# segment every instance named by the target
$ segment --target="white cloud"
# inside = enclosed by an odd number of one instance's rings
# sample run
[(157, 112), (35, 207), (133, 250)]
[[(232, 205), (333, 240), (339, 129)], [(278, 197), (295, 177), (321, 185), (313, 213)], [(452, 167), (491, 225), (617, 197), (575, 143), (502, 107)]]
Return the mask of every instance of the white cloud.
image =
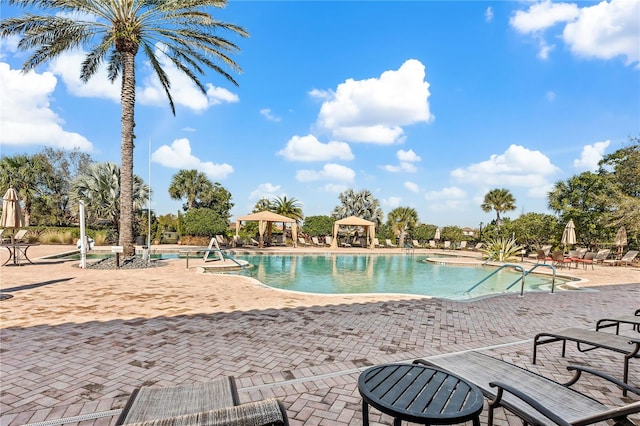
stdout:
[(275, 116), (269, 108), (264, 108), (260, 110), (260, 114), (265, 117), (268, 121), (276, 122), (280, 122), (281, 121), (281, 117)]
[(592, 145), (588, 145), (584, 146), (581, 155), (580, 159), (574, 160), (573, 165), (576, 168), (585, 171), (595, 171), (598, 167), (598, 163), (602, 158), (606, 149), (610, 144), (610, 139), (605, 141), (597, 142)]
[(407, 181), (403, 183), (403, 186), (408, 190), (414, 193), (418, 193), (420, 190), (420, 189), (419, 185), (415, 183), (410, 181)]
[(432, 201), (452, 199), (463, 199), (467, 197), (467, 193), (460, 188), (456, 187), (447, 187), (437, 191), (427, 191), (425, 194), (425, 199)]
[(409, 149), (408, 151), (401, 150), (397, 151), (396, 155), (399, 160), (403, 162), (417, 162), (421, 161), (421, 157), (416, 154), (413, 150)]
[(330, 163), (323, 166), (322, 170), (298, 170), (296, 174), (296, 179), (301, 182), (308, 182), (322, 180), (327, 180), (345, 182), (352, 182), (355, 177), (355, 173), (351, 168), (336, 164)]
[(85, 83), (80, 78), (80, 71), (84, 60), (86, 56), (86, 52), (78, 49), (73, 51), (66, 52), (49, 63), (48, 70), (61, 78), (68, 92), (73, 95), (79, 97), (107, 99), (116, 102), (120, 102), (121, 80), (119, 76), (113, 83), (107, 78), (106, 64), (102, 63), (92, 78)]
[(602, 1), (596, 5), (580, 8), (574, 3), (554, 3), (549, 0), (536, 2), (526, 10), (519, 10), (510, 18), (510, 23), (519, 33), (530, 34), (539, 42), (539, 51), (538, 56), (543, 59), (547, 59), (555, 45), (550, 45), (544, 40), (543, 32), (557, 25), (562, 25), (562, 34), (555, 34), (553, 38), (561, 38), (569, 47), (572, 53), (585, 58), (610, 59), (619, 56), (626, 57), (625, 64), (630, 65), (640, 61), (640, 38), (638, 34), (640, 27), (640, 0), (618, 0)]
[(459, 168), (452, 171), (451, 176), (459, 182), (477, 185), (481, 184), (491, 186), (497, 185), (509, 187), (510, 186), (532, 188), (548, 185), (548, 178), (560, 170), (554, 166), (548, 158), (539, 151), (533, 151), (517, 145), (511, 145), (502, 155), (492, 155), (489, 160), (474, 164), (464, 168)]
[(417, 168), (412, 163), (421, 161), (421, 157), (418, 156), (413, 150), (409, 149), (408, 151), (401, 150), (397, 151), (396, 156), (400, 161), (399, 165), (396, 166), (392, 165), (388, 165), (382, 166), (383, 169), (392, 173), (405, 172), (413, 173), (417, 171)]
[(557, 24), (574, 20), (579, 14), (579, 9), (576, 4), (564, 3), (553, 3), (549, 0), (546, 0), (541, 2), (532, 4), (527, 11), (519, 10), (510, 18), (510, 24), (518, 31), (522, 33), (533, 33), (543, 31)]
[(396, 197), (392, 196), (390, 197), (382, 200), (382, 204), (389, 207), (391, 210), (400, 206), (402, 202), (402, 198), (400, 197)]
[(550, 102), (552, 102), (554, 101), (556, 97), (556, 93), (552, 91), (547, 91), (545, 95), (546, 99)]
[(573, 53), (577, 55), (589, 58), (610, 59), (619, 56), (625, 56), (627, 65), (640, 61), (640, 0), (613, 0), (609, 2), (603, 1), (597, 5), (581, 8), (579, 18), (565, 27), (563, 34), (564, 41), (570, 46)]
[(281, 185), (274, 185), (270, 183), (265, 183), (258, 185), (258, 188), (252, 191), (249, 196), (249, 200), (258, 200), (262, 198), (270, 199), (278, 195), (281, 189)]
[(25, 146), (30, 145), (43, 145), (63, 149), (70, 149), (77, 148), (83, 151), (90, 152), (93, 148), (92, 143), (83, 136), (77, 133), (68, 131), (63, 128), (64, 122), (51, 108), (50, 100), (57, 84), (57, 78), (50, 72), (39, 73), (32, 71), (25, 74), (18, 70), (12, 70), (7, 63), (0, 63), (0, 127), (2, 131), (0, 138), (1, 145)]
[(487, 7), (487, 8), (485, 11), (485, 18), (486, 22), (490, 22), (493, 21), (494, 15), (494, 13), (492, 7)]
[(174, 140), (171, 146), (164, 145), (157, 149), (152, 155), (152, 161), (172, 169), (195, 169), (204, 173), (209, 177), (213, 179), (224, 179), (233, 172), (233, 167), (227, 163), (219, 164), (215, 164), (209, 161), (203, 161), (191, 154), (190, 140), (184, 138)]
[(424, 194), (427, 201), (431, 201), (427, 206), (428, 209), (432, 211), (446, 211), (463, 210), (469, 205), (469, 199), (466, 192), (460, 188), (456, 187), (446, 187), (438, 191), (428, 191)]
[(314, 97), (330, 96), (322, 105), (317, 122), (319, 128), (327, 130), (336, 138), (350, 142), (363, 142), (383, 144), (401, 143), (404, 139), (402, 126), (432, 121), (433, 117), (429, 109), (429, 83), (425, 81), (425, 66), (420, 62), (410, 58), (397, 70), (386, 71), (378, 77), (365, 80), (357, 80), (349, 79), (339, 85), (334, 93), (330, 92), (312, 91)]
[(323, 188), (324, 191), (330, 193), (339, 194), (347, 190), (348, 186), (347, 185), (330, 183), (326, 184)]
[(277, 153), (290, 161), (301, 161), (305, 162), (322, 161), (326, 161), (336, 159), (348, 161), (355, 158), (348, 144), (342, 142), (332, 141), (325, 144), (319, 142), (315, 136), (311, 135), (306, 136), (293, 136), (288, 142), (286, 147)]
[(336, 94), (331, 91), (316, 89), (312, 89), (309, 93), (310, 96), (317, 99), (324, 100), (328, 100), (332, 98), (332, 97)]
[(405, 172), (410, 173), (414, 173), (418, 170), (417, 169), (412, 163), (406, 162), (402, 162), (396, 166), (392, 165), (388, 165), (382, 166), (383, 169), (389, 172), (394, 173)]

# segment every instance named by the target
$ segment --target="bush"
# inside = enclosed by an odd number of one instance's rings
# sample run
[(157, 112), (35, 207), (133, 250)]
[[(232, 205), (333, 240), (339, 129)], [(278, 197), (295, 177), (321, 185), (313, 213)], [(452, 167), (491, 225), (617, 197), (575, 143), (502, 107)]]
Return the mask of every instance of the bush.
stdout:
[(481, 251), (483, 254), (483, 258), (506, 262), (516, 261), (523, 248), (522, 246), (516, 244), (515, 239), (509, 238), (510, 239), (502, 238), (497, 238), (493, 239), (488, 239)]
[(210, 238), (218, 234), (225, 235), (228, 227), (227, 220), (216, 213), (214, 210), (206, 208), (193, 208), (184, 214), (183, 223), (182, 235), (187, 235), (208, 237)]

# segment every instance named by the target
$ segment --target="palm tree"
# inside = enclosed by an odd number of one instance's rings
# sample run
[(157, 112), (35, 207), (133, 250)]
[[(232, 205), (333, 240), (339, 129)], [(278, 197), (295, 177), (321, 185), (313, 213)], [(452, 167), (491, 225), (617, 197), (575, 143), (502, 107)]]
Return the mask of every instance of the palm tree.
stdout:
[(374, 222), (377, 226), (382, 224), (384, 217), (379, 201), (375, 199), (370, 191), (364, 190), (356, 192), (352, 189), (348, 189), (339, 195), (339, 199), (341, 204), (335, 207), (332, 213), (332, 217), (336, 219), (342, 219), (351, 216), (356, 216)]
[(213, 189), (213, 185), (205, 174), (194, 169), (188, 170), (183, 169), (176, 173), (172, 178), (168, 191), (171, 199), (178, 200), (186, 198), (187, 202), (184, 206), (184, 210), (187, 211), (194, 207), (196, 200), (201, 199), (203, 195), (210, 193)]
[[(121, 173), (119, 166), (113, 163), (95, 163), (89, 166), (87, 173), (79, 176), (72, 183), (71, 196), (72, 202), (84, 201), (87, 214), (91, 222), (99, 219), (108, 219), (114, 228), (118, 229), (120, 213), (120, 195), (121, 189), (120, 185)], [(141, 210), (149, 198), (150, 187), (144, 183), (141, 177), (134, 175), (133, 205), (135, 210)]]
[(515, 204), (516, 200), (509, 190), (503, 188), (501, 189), (496, 188), (485, 194), (484, 201), (481, 205), (482, 210), (486, 212), (491, 212), (493, 209), (496, 213), (496, 223), (499, 227), (501, 223), (500, 213), (516, 210)]
[(249, 34), (241, 27), (215, 20), (206, 9), (213, 7), (224, 7), (227, 0), (193, 0), (187, 1), (139, 0), (119, 1), (97, 0), (76, 1), (72, 0), (9, 0), (8, 4), (44, 10), (42, 15), (28, 13), (21, 17), (4, 19), (0, 23), (0, 34), (4, 37), (16, 35), (22, 37), (17, 46), (22, 50), (33, 50), (21, 69), (27, 72), (67, 51), (83, 46), (92, 46), (81, 66), (81, 79), (85, 82), (95, 75), (104, 60), (107, 64), (108, 77), (113, 82), (122, 74), (121, 95), (121, 162), (120, 225), (119, 244), (124, 247), (125, 256), (135, 253), (133, 237), (134, 181), (133, 169), (135, 89), (135, 61), (137, 53), (142, 50), (164, 90), (174, 115), (175, 108), (170, 91), (171, 85), (168, 75), (162, 67), (161, 59), (165, 58), (186, 75), (206, 95), (206, 89), (198, 77), (204, 74), (202, 65), (222, 75), (234, 85), (238, 83), (221, 67), (225, 65), (239, 72), (239, 66), (226, 54), (240, 50), (235, 44), (219, 36), (220, 30), (226, 30), (243, 37)]
[(399, 245), (404, 247), (404, 241), (407, 231), (413, 229), (416, 225), (418, 221), (418, 215), (416, 209), (409, 207), (399, 207), (392, 210), (388, 215), (387, 224), (391, 227), (394, 232), (399, 234)]
[(278, 197), (270, 201), (270, 211), (290, 218), (294, 219), (299, 222), (303, 220), (304, 216), (302, 212), (302, 204), (295, 198), (288, 199), (284, 196), (282, 197)]
[(256, 203), (252, 211), (252, 213), (256, 213), (264, 211), (271, 211), (272, 205), (271, 207), (271, 202), (269, 199), (265, 198), (260, 198)]
[(47, 177), (51, 175), (49, 163), (45, 157), (41, 154), (31, 155), (17, 155), (13, 157), (3, 157), (0, 161), (0, 188), (3, 194), (9, 187), (13, 187), (18, 193), (24, 205), (25, 226), (29, 226), (32, 210), (32, 204), (34, 200), (45, 195), (47, 184)]

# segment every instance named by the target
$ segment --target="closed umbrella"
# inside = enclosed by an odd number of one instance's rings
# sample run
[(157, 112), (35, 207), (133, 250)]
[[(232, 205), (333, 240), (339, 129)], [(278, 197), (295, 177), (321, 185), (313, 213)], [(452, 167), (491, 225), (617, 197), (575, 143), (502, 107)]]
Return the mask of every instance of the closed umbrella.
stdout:
[(440, 240), (441, 236), (441, 232), (439, 227), (437, 228), (436, 229), (434, 237), (434, 240)]
[(618, 231), (615, 238), (615, 244), (618, 249), (619, 254), (623, 251), (623, 247), (627, 245), (628, 244), (627, 239), (627, 235), (625, 226), (621, 226)]
[(573, 222), (573, 220), (570, 220), (565, 227), (562, 237), (561, 242), (564, 246), (565, 250), (567, 245), (571, 245), (576, 244), (577, 238), (576, 240), (575, 226)]
[[(3, 207), (2, 214), (0, 218), (0, 228), (15, 229), (21, 228), (24, 224), (24, 219), (17, 192), (12, 188), (10, 187), (3, 196)], [(11, 239), (11, 243), (13, 246), (14, 265), (17, 261), (15, 254), (15, 242), (14, 235), (12, 232)]]

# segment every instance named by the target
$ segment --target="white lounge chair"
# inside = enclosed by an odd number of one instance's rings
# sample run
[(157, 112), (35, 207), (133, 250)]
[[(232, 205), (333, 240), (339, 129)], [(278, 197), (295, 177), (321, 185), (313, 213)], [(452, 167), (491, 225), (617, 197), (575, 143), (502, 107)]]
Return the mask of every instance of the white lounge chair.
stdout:
[(397, 248), (397, 245), (393, 244), (390, 239), (386, 239), (385, 242), (386, 247), (389, 248)]

